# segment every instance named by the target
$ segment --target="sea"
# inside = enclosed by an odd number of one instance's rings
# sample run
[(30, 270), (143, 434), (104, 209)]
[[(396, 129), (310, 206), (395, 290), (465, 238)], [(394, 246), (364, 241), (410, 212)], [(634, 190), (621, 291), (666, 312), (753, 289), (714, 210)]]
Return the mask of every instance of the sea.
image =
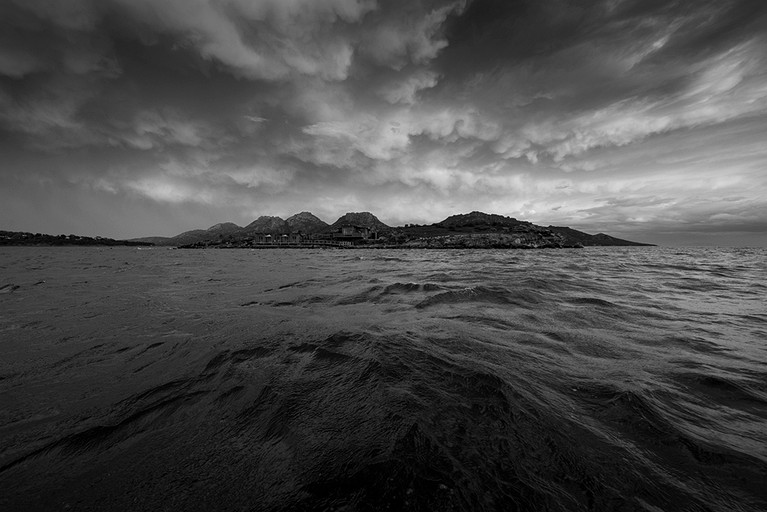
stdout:
[(0, 511), (379, 511), (767, 511), (767, 249), (635, 247), (535, 250), (213, 249), (203, 250), (121, 247), (0, 247)]

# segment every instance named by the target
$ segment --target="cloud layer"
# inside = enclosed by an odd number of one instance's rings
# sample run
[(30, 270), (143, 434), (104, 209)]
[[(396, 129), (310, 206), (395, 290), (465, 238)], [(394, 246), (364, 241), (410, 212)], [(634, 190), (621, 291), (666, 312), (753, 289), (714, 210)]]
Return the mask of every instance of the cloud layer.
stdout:
[(614, 0), (596, 2), (476, 0), (255, 0), (10, 0), (0, 4), (0, 196), (3, 228), (123, 236), (168, 234), (229, 220), (243, 224), (262, 214), (289, 215), (307, 208), (331, 221), (347, 210), (371, 210), (389, 223), (434, 222), (451, 213), (480, 209), (549, 224), (561, 224), (651, 241), (657, 236), (704, 243), (717, 233), (742, 233), (742, 241), (767, 244), (767, 173), (767, 71), (767, 6), (750, 0), (649, 2)]

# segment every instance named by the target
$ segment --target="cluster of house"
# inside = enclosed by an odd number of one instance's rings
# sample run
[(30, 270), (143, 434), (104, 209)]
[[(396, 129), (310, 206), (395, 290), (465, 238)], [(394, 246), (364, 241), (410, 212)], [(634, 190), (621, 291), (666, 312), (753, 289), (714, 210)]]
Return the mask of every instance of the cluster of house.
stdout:
[(378, 239), (378, 232), (368, 227), (364, 226), (344, 225), (334, 231), (321, 233), (309, 234), (302, 233), (274, 234), (257, 233), (252, 235), (252, 242), (262, 244), (295, 244), (319, 242), (335, 242), (349, 245), (362, 242), (364, 240), (373, 240)]

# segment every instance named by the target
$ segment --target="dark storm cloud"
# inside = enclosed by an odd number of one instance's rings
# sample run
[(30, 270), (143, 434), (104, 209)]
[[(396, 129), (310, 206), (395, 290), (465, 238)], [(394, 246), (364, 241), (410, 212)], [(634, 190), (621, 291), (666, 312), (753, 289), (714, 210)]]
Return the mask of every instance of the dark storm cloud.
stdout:
[[(249, 137), (266, 132), (273, 146), (285, 146), (287, 155), (295, 152), (290, 136), (301, 137), (314, 122), (336, 122), (356, 107), (353, 92), (369, 87), (362, 78), (357, 86), (348, 79), (355, 51), (362, 67), (378, 66), (396, 72), (408, 63), (428, 62), (447, 43), (437, 37), (436, 30), (457, 4), (431, 6), (408, 2), (375, 11), (373, 29), (362, 29), (358, 22), (376, 6), (373, 2), (327, 1), (153, 2), (66, 2), (59, 4), (39, 2), (7, 3), (3, 8), (4, 22), (10, 26), (0, 62), (2, 84), (3, 128), (33, 150), (48, 151), (92, 145), (130, 147), (140, 150), (192, 147), (210, 150), (250, 146)], [(421, 74), (413, 84), (389, 80), (390, 87), (378, 90), (390, 103), (412, 102), (414, 92), (434, 78)], [(397, 7), (414, 16), (399, 20)]]
[[(744, 114), (762, 96), (765, 7), (752, 2), (490, 2), (475, 2), (461, 18), (456, 18), (448, 35), (452, 42), (437, 62), (444, 79), (443, 97), (458, 97), (482, 110), (485, 117), (501, 116), (507, 129), (499, 140), (498, 151), (516, 157), (523, 155), (550, 156), (556, 160), (599, 146), (627, 144), (655, 133), (719, 121)], [(740, 85), (743, 95), (727, 94)], [(711, 102), (710, 109), (703, 108), (702, 102)]]
[[(755, 169), (767, 156), (757, 141), (767, 115), (766, 6), (755, 1), (548, 1), (202, 0), (9, 0), (0, 5), (0, 174), (4, 190), (78, 191), (79, 211), (97, 211), (111, 200), (126, 210), (150, 203), (166, 213), (183, 211), (191, 219), (250, 221), (253, 215), (268, 213), (287, 215), (308, 208), (331, 219), (346, 210), (374, 210), (390, 222), (431, 222), (456, 211), (482, 208), (533, 220), (609, 228), (657, 225), (661, 218), (690, 223), (689, 214), (703, 222), (739, 222), (763, 206), (764, 177)], [(35, 213), (16, 201), (4, 216), (18, 222)], [(744, 197), (737, 202), (694, 201), (708, 190), (718, 197)], [(114, 229), (146, 234), (126, 220)], [(706, 186), (690, 185), (692, 175)], [(161, 229), (175, 230), (180, 220)]]

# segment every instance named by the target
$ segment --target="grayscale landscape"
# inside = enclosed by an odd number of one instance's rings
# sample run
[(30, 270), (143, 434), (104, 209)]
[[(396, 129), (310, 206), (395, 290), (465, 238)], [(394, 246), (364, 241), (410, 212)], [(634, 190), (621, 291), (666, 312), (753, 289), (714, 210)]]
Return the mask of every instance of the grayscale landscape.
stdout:
[(0, 511), (259, 512), (764, 512), (767, 497), (767, 3), (747, 0), (0, 0)]

